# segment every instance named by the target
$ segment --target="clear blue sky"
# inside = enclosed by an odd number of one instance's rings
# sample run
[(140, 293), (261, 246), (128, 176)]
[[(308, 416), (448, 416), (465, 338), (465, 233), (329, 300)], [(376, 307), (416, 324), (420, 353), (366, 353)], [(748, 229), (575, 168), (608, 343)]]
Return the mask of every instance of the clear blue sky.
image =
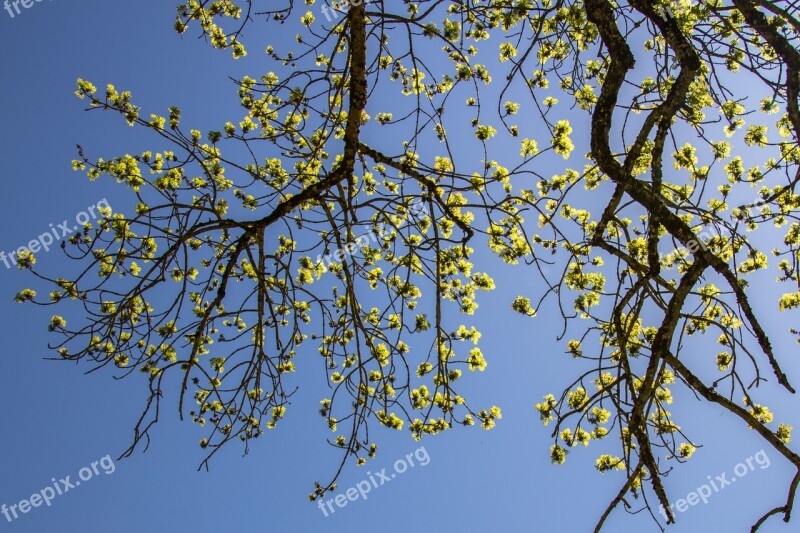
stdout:
[[(197, 429), (190, 423), (178, 423), (175, 402), (167, 402), (149, 451), (115, 463), (114, 474), (97, 476), (10, 523), (0, 514), (0, 532), (84, 531), (89, 532), (188, 531), (200, 533), (221, 531), (340, 532), (378, 529), (392, 533), (415, 529), (474, 532), (589, 531), (624, 479), (621, 473), (600, 475), (591, 467), (602, 447), (574, 451), (563, 467), (549, 464), (549, 431), (541, 426), (532, 405), (548, 392), (559, 392), (578, 369), (554, 342), (560, 326), (556, 313), (545, 312), (533, 321), (506, 312), (509, 301), (535, 279), (532, 273), (492, 262), (498, 290), (482, 297), (476, 319), (490, 366), (466, 394), (475, 405), (500, 405), (504, 416), (493, 431), (457, 428), (417, 444), (405, 433), (383, 432), (379, 458), (362, 468), (349, 467), (338, 482), (344, 490), (398, 459), (424, 445), (431, 462), (408, 471), (328, 517), (305, 498), (315, 480), (323, 480), (337, 464), (338, 454), (323, 442), (330, 434), (316, 411), (325, 386), (324, 374), (311, 368), (282, 427), (255, 442), (248, 457), (233, 443), (215, 458), (208, 473), (195, 471), (202, 458)], [(178, 37), (172, 29), (175, 1), (44, 0), (13, 18), (0, 10), (0, 125), (0, 249), (9, 252), (106, 197), (115, 210), (131, 212), (132, 204), (109, 180), (92, 183), (69, 169), (78, 142), (97, 156), (144, 149), (149, 139), (109, 115), (86, 113), (72, 93), (77, 77), (132, 90), (137, 103), (156, 113), (180, 104), (187, 124), (206, 131), (239, 116), (234, 88), (227, 76), (259, 75), (261, 43), (254, 44), (249, 57), (237, 63), (191, 36)], [(143, 380), (113, 381), (108, 373), (83, 374), (83, 367), (46, 361), (50, 309), (13, 304), (13, 295), (31, 282), (27, 274), (0, 265), (0, 288), (3, 436), (0, 440), (0, 503), (10, 506), (51, 484), (51, 478), (77, 477), (79, 470), (109, 454), (115, 459), (128, 446), (145, 391)], [(764, 447), (758, 438), (738, 421), (700, 402), (684, 401), (672, 410), (705, 447), (666, 480), (673, 501), (723, 472), (728, 472)], [(756, 470), (681, 515), (673, 531), (744, 531), (763, 512), (784, 500), (791, 472), (783, 458), (768, 450), (770, 467)], [(615, 511), (606, 531), (656, 530), (648, 518)], [(779, 419), (800, 427), (796, 399), (781, 394), (765, 400)], [(790, 327), (791, 315), (775, 313), (774, 294), (754, 305), (773, 316), (768, 331), (782, 334)], [(800, 382), (796, 344), (776, 345), (793, 382)], [(38, 255), (39, 263), (53, 273), (75, 268), (56, 250)], [(797, 531), (799, 516), (790, 527), (775, 519), (762, 531)]]

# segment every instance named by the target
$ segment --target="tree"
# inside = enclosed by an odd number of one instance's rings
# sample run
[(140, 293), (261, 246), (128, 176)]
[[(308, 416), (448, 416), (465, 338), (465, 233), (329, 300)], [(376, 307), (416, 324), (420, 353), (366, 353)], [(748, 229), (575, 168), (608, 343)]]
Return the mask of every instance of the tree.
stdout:
[[(22, 255), (18, 264), (56, 287), (45, 301), (26, 288), (16, 300), (56, 305), (69, 298), (82, 303), (87, 320), (76, 328), (56, 314), (49, 329), (64, 336), (55, 348), (63, 359), (145, 375), (151, 388), (128, 455), (142, 442), (159, 416), (162, 396), (176, 390), (179, 411), (206, 428), (207, 462), (222, 446), (238, 437), (246, 445), (285, 417), (297, 352), (318, 349), (332, 383), (320, 409), (343, 459), (330, 481), (316, 484), (311, 501), (330, 491), (346, 462), (377, 454), (369, 423), (409, 430), (418, 439), (461, 424), (492, 428), (501, 415), (499, 407), (474, 408), (457, 391), (463, 370), (484, 370), (478, 331), (451, 313), (473, 314), (478, 292), (494, 288), (490, 274), (474, 271), (474, 245), (486, 246), (503, 261), (538, 271), (539, 301), (519, 296), (509, 307), (532, 318), (543, 305), (559, 306), (566, 351), (586, 363), (564, 390), (535, 404), (545, 425), (554, 422), (551, 461), (563, 464), (570, 448), (616, 437), (616, 454), (600, 454), (596, 469), (625, 471), (624, 482), (596, 526), (599, 531), (611, 511), (634, 496), (656, 521), (675, 521), (661, 480), (672, 464), (688, 461), (696, 445), (667, 410), (674, 396), (688, 402), (693, 394), (740, 418), (797, 469), (785, 503), (765, 513), (754, 529), (775, 513), (789, 520), (800, 475), (800, 457), (789, 447), (791, 426), (775, 423), (768, 407), (757, 402), (757, 385), (794, 391), (750, 298), (748, 275), (773, 268), (790, 289), (775, 305), (782, 311), (800, 307), (798, 193), (800, 153), (800, 19), (789, 3), (752, 0), (673, 1), (543, 0), (352, 2), (299, 10), (293, 2), (190, 1), (177, 7), (176, 31), (199, 30), (211, 45), (243, 58), (249, 24), (296, 25), (296, 40), (266, 47), (277, 72), (237, 81), (244, 118), (207, 132), (184, 131), (180, 108), (146, 117), (127, 92), (78, 80), (77, 94), (93, 109), (120, 113), (129, 125), (149, 129), (165, 148), (110, 159), (90, 158), (81, 147), (73, 166), (93, 179), (108, 175), (136, 196), (133, 213), (112, 213), (70, 238), (69, 253), (82, 264), (82, 274), (68, 279), (38, 273), (33, 255)], [(756, 235), (781, 234), (772, 268)], [(720, 350), (716, 357), (688, 358), (684, 354), (705, 352), (712, 333)], [(590, 125), (582, 157), (573, 125)], [(465, 127), (472, 127), (472, 141), (451, 133)], [(540, 173), (543, 168), (560, 168), (550, 179)], [(513, 142), (520, 150), (512, 159), (506, 148)]]

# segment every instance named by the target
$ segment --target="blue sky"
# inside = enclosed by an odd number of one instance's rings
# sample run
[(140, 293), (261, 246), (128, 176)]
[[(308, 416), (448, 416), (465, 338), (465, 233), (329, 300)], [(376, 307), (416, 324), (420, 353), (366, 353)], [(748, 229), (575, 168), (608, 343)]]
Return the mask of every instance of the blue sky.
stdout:
[[(550, 430), (542, 427), (532, 406), (546, 393), (560, 391), (577, 369), (554, 341), (561, 324), (556, 313), (543, 312), (533, 321), (504, 311), (520, 289), (537, 282), (532, 272), (489, 262), (498, 290), (482, 296), (475, 323), (484, 333), (480, 344), (490, 363), (485, 373), (469, 383), (466, 394), (475, 405), (501, 405), (504, 417), (494, 430), (455, 429), (417, 443), (404, 432), (381, 432), (379, 457), (364, 467), (348, 466), (338, 483), (345, 490), (385, 467), (391, 473), (394, 462), (424, 445), (431, 462), (415, 467), (328, 517), (305, 498), (315, 480), (327, 479), (339, 457), (324, 441), (330, 434), (316, 411), (326, 385), (324, 373), (310, 364), (288, 416), (279, 429), (254, 442), (246, 458), (234, 443), (215, 457), (209, 472), (196, 472), (203, 455), (197, 445), (200, 435), (191, 423), (178, 423), (174, 398), (167, 402), (149, 450), (115, 462), (113, 474), (103, 473), (10, 522), (0, 516), (0, 532), (83, 531), (87, 532), (273, 530), (284, 532), (381, 530), (395, 533), (412, 529), (476, 532), (589, 531), (623, 481), (622, 474), (598, 474), (592, 466), (601, 448), (576, 450), (562, 467), (549, 464)], [(206, 131), (238, 117), (236, 90), (228, 76), (259, 75), (259, 42), (245, 61), (235, 62), (190, 35), (180, 37), (171, 29), (175, 2), (147, 0), (137, 2), (44, 0), (13, 18), (0, 10), (0, 152), (0, 250), (11, 251), (105, 198), (115, 210), (131, 212), (131, 200), (109, 181), (92, 182), (69, 169), (78, 142), (94, 155), (111, 155), (144, 149), (150, 139), (107, 114), (87, 113), (72, 93), (77, 77), (130, 90), (147, 111), (162, 112), (170, 105), (182, 106), (186, 123)], [(0, 265), (0, 334), (3, 338), (1, 403), (4, 407), (5, 436), (0, 442), (0, 504), (13, 505), (70, 474), (74, 482), (81, 469), (109, 454), (115, 459), (126, 448), (145, 393), (144, 380), (115, 381), (104, 371), (84, 376), (84, 367), (49, 361), (47, 325), (51, 309), (13, 304), (13, 295), (31, 282), (26, 273)], [(758, 438), (732, 417), (704, 404), (686, 399), (672, 410), (703, 445), (689, 464), (676, 469), (665, 483), (675, 501), (716, 475), (728, 472), (764, 447)], [(679, 515), (678, 532), (745, 530), (762, 513), (783, 501), (792, 472), (781, 457), (767, 449), (770, 467), (756, 469), (702, 503)], [(770, 315), (768, 329), (780, 339), (797, 317), (775, 312), (774, 295), (765, 290), (754, 306)], [(615, 511), (606, 531), (655, 530), (648, 518)], [(778, 393), (766, 401), (778, 418), (798, 426), (796, 399)], [(59, 273), (75, 268), (57, 249), (38, 256), (40, 266)], [(792, 381), (800, 383), (800, 366), (793, 359), (797, 345), (775, 342)], [(773, 519), (762, 531), (790, 531), (797, 527)], [(769, 275), (758, 281), (769, 288)]]

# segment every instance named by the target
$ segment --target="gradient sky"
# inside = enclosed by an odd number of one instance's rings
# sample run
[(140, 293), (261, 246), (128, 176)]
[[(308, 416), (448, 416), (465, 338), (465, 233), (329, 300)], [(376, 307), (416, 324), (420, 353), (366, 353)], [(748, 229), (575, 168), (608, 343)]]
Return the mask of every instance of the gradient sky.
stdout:
[[(483, 333), (481, 346), (490, 364), (484, 374), (466, 384), (465, 394), (475, 406), (501, 405), (504, 417), (493, 431), (456, 428), (417, 444), (406, 432), (382, 431), (378, 458), (364, 467), (347, 467), (338, 484), (344, 490), (387, 466), (423, 445), (431, 462), (411, 469), (327, 518), (306, 496), (315, 480), (324, 480), (338, 464), (338, 454), (323, 441), (331, 434), (316, 411), (326, 386), (323, 368), (310, 364), (286, 419), (279, 428), (254, 442), (247, 456), (233, 443), (215, 457), (209, 472), (196, 470), (204, 455), (196, 444), (201, 435), (191, 423), (178, 423), (176, 401), (168, 397), (149, 450), (120, 461), (115, 460), (128, 446), (145, 391), (143, 379), (116, 381), (104, 371), (84, 376), (85, 367), (49, 361), (47, 325), (52, 309), (13, 304), (13, 294), (31, 283), (29, 274), (0, 266), (0, 330), (3, 385), (0, 389), (5, 424), (0, 445), (0, 504), (12, 505), (51, 484), (51, 478), (76, 477), (80, 469), (109, 454), (115, 459), (114, 474), (101, 474), (10, 523), (0, 516), (0, 533), (60, 531), (111, 532), (165, 531), (192, 532), (242, 531), (325, 532), (434, 530), (476, 532), (589, 531), (625, 478), (621, 473), (598, 474), (592, 466), (602, 447), (574, 451), (562, 467), (549, 464), (550, 429), (542, 427), (533, 406), (545, 393), (561, 391), (579, 368), (554, 342), (561, 325), (557, 313), (545, 312), (532, 321), (505, 311), (510, 300), (536, 280), (530, 271), (508, 267), (496, 260), (490, 264), (498, 289), (481, 297), (475, 323)], [(57, 224), (105, 198), (115, 210), (131, 212), (132, 204), (121, 188), (104, 179), (90, 184), (83, 174), (69, 170), (78, 142), (91, 154), (107, 156), (144, 149), (150, 139), (108, 114), (86, 113), (73, 93), (76, 77), (131, 90), (144, 111), (164, 113), (168, 105), (181, 105), (186, 124), (205, 131), (240, 116), (235, 88), (227, 77), (259, 76), (261, 43), (251, 45), (251, 55), (238, 63), (189, 35), (180, 38), (171, 28), (176, 1), (46, 0), (12, 18), (0, 10), (0, 154), (0, 250), (11, 251)], [(665, 483), (674, 502), (718, 474), (728, 472), (764, 447), (759, 438), (731, 416), (689, 399), (671, 410), (703, 445), (689, 464), (676, 469)], [(679, 516), (675, 532), (748, 530), (758, 516), (784, 500), (792, 472), (785, 460), (767, 449), (770, 467), (756, 470)], [(782, 336), (798, 315), (778, 314), (768, 275), (754, 307), (769, 315), (768, 331)], [(648, 516), (629, 516), (618, 508), (605, 531), (656, 531)], [(777, 418), (800, 427), (797, 400), (781, 394), (765, 397)], [(775, 343), (791, 381), (800, 382), (796, 345)], [(51, 273), (75, 269), (57, 249), (36, 258)], [(800, 517), (789, 526), (774, 518), (762, 531), (797, 531)]]

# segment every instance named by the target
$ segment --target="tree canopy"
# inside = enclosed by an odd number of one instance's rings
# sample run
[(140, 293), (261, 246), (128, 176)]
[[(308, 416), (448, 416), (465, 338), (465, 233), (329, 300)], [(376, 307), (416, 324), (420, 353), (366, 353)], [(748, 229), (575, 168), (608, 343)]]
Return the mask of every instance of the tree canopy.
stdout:
[[(800, 457), (789, 447), (791, 430), (758, 398), (764, 387), (795, 393), (772, 341), (798, 337), (798, 331), (774, 331), (750, 301), (752, 276), (771, 271), (785, 294), (773, 304), (777, 312), (800, 308), (800, 193), (800, 16), (789, 2), (749, 0), (627, 0), (354, 1), (325, 4), (311, 0), (193, 0), (177, 6), (176, 31), (198, 35), (237, 58), (266, 51), (274, 70), (235, 80), (243, 114), (209, 131), (186, 130), (180, 107), (152, 113), (139, 108), (130, 91), (78, 79), (76, 93), (91, 109), (118, 113), (128, 125), (152, 131), (154, 149), (101, 158), (80, 147), (72, 167), (94, 179), (112, 179), (130, 191), (131, 205), (84, 226), (64, 247), (82, 268), (77, 276), (62, 277), (38, 271), (33, 254), (22, 254), (18, 265), (53, 285), (48, 297), (24, 288), (15, 299), (59, 306), (75, 299), (87, 319), (75, 326), (56, 314), (48, 327), (62, 339), (54, 347), (62, 358), (149, 380), (149, 393), (129, 453), (148, 440), (165, 398), (176, 398), (178, 411), (203, 427), (207, 461), (231, 439), (249, 444), (288, 415), (294, 374), (313, 364), (299, 354), (317, 353), (330, 381), (319, 410), (343, 459), (327, 481), (315, 483), (310, 500), (326, 495), (346, 464), (376, 456), (375, 424), (406, 432), (419, 439), (462, 425), (491, 429), (502, 416), (498, 405), (475, 406), (459, 393), (460, 380), (477, 379), (488, 363), (478, 344), (481, 334), (470, 322), (482, 292), (494, 289), (491, 273), (475, 269), (482, 249), (531, 273), (529, 284), (507, 309), (531, 317), (555, 309), (564, 319), (559, 345), (575, 358), (575, 378), (560, 391), (536, 391), (535, 409), (552, 434), (551, 461), (563, 464), (572, 448), (598, 443), (597, 470), (625, 473), (596, 529), (620, 504), (674, 521), (662, 477), (676, 464), (689, 460), (697, 444), (669, 411), (671, 402), (701, 398), (738, 417), (797, 470), (784, 503), (764, 512), (754, 529), (776, 513), (788, 521), (800, 477)], [(708, 339), (719, 351), (708, 355)]]

